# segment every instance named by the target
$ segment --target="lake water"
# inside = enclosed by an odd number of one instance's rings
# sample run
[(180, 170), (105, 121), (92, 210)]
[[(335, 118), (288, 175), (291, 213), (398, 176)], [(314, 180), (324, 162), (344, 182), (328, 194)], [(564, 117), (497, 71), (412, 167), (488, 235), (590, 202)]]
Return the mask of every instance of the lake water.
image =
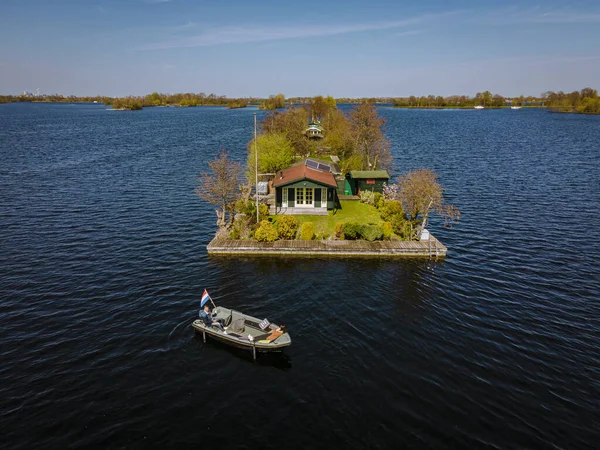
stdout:
[[(409, 169), (425, 167), (438, 171), (448, 200), (462, 210), (461, 224), (446, 230), (434, 217), (430, 229), (449, 249), (447, 260), (230, 258), (208, 257), (205, 250), (217, 227), (214, 209), (192, 193), (199, 174), (223, 147), (242, 162), (253, 131), (253, 110), (155, 108), (136, 112), (109, 111), (102, 105), (0, 104), (0, 421), (2, 449), (126, 448), (131, 449), (199, 447), (256, 448), (593, 448), (600, 442), (600, 247), (596, 235), (600, 221), (600, 116), (560, 115), (538, 110), (433, 111), (380, 108), (394, 152), (393, 177)], [(283, 355), (263, 355), (253, 363), (250, 353), (203, 341), (191, 328), (204, 287), (217, 303), (288, 325), (294, 343)]]

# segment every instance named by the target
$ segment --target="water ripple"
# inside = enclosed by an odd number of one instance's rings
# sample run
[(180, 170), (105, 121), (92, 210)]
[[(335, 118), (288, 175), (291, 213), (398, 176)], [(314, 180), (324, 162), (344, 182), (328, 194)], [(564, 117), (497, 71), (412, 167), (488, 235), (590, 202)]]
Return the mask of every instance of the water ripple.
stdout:
[[(437, 170), (449, 200), (462, 209), (462, 223), (449, 230), (432, 221), (432, 232), (450, 248), (447, 260), (233, 258), (207, 257), (205, 248), (215, 232), (215, 211), (193, 194), (196, 178), (223, 145), (240, 162), (245, 161), (254, 110), (160, 108), (120, 114), (95, 105), (0, 105), (0, 182), (0, 267), (0, 416), (6, 448), (162, 448), (194, 445), (208, 436), (224, 448), (321, 447), (594, 448), (598, 440), (600, 383), (600, 280), (600, 246), (591, 234), (600, 219), (597, 143), (600, 139), (599, 117), (549, 115), (542, 111), (415, 111), (381, 108), (393, 148), (395, 173), (420, 166)], [(254, 364), (249, 352), (234, 350), (194, 335), (191, 326), (204, 287), (216, 302), (289, 326), (294, 344), (282, 355), (265, 355)]]

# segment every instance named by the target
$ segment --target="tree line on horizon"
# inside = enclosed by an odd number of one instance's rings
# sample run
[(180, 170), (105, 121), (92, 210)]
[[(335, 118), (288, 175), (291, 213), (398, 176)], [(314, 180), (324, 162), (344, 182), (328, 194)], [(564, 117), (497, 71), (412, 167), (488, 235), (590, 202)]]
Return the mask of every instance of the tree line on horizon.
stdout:
[(19, 102), (92, 102), (102, 103), (117, 109), (139, 110), (145, 107), (172, 106), (188, 107), (207, 106), (226, 106), (232, 108), (238, 108), (247, 106), (249, 104), (260, 104), (263, 99), (250, 97), (246, 98), (230, 98), (214, 94), (196, 93), (185, 93), (167, 94), (155, 92), (144, 96), (130, 96), (120, 97), (98, 96), (64, 96), (59, 94), (43, 95), (26, 94), (16, 95), (0, 95), (0, 103)]
[(588, 114), (600, 114), (600, 99), (597, 90), (588, 87), (578, 91), (574, 91), (570, 93), (548, 91), (543, 94), (543, 98), (545, 99), (545, 103), (548, 107), (560, 112), (572, 112)]
[(529, 96), (507, 97), (487, 91), (477, 93), (474, 97), (455, 95), (446, 97), (430, 95), (417, 97), (413, 96), (398, 98), (394, 98), (392, 103), (397, 107), (420, 108), (471, 108), (475, 106), (483, 106), (487, 108), (499, 108), (511, 106), (531, 106), (548, 108), (562, 112), (592, 113), (596, 114), (600, 113), (600, 101), (596, 90), (588, 87), (581, 90), (569, 93), (548, 91), (543, 93), (540, 97)]
[[(555, 111), (594, 114), (600, 114), (600, 101), (597, 90), (586, 86), (586, 88), (568, 93), (547, 91), (540, 96), (529, 96), (507, 97), (487, 91), (477, 93), (474, 97), (463, 95), (441, 96), (429, 95), (425, 96), (356, 98), (346, 97), (334, 99), (337, 104), (388, 103), (397, 107), (418, 108), (471, 108), (479, 105), (489, 108), (499, 108), (511, 106), (528, 106), (548, 108)], [(286, 99), (283, 94), (273, 95), (267, 98), (252, 97), (230, 98), (222, 95), (199, 93), (184, 93), (168, 94), (155, 92), (144, 96), (111, 97), (105, 96), (64, 96), (59, 94), (43, 95), (24, 94), (18, 95), (0, 95), (0, 103), (17, 102), (98, 102), (119, 109), (140, 109), (144, 107), (167, 106), (193, 107), (200, 106), (226, 106), (230, 108), (241, 108), (251, 105), (258, 105), (260, 109), (275, 110), (291, 105), (311, 104), (313, 97), (293, 97)]]
[(106, 105), (111, 106), (116, 109), (140, 109), (144, 107), (176, 106), (181, 107), (220, 106), (226, 106), (230, 108), (240, 108), (245, 107), (250, 103), (259, 103), (261, 99), (249, 98), (230, 98), (213, 94), (197, 93), (190, 93), (164, 94), (156, 92), (142, 97), (134, 97), (136, 96), (114, 98), (104, 97), (102, 101)]

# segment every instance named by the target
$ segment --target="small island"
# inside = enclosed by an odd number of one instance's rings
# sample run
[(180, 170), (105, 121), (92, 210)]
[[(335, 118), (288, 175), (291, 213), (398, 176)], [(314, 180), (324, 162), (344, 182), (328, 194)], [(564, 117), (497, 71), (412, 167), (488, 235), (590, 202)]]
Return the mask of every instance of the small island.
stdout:
[(305, 104), (269, 113), (262, 123), (262, 132), (248, 143), (247, 163), (245, 170), (222, 151), (217, 159), (209, 163), (210, 172), (202, 174), (195, 192), (203, 199), (217, 206), (218, 229), (215, 237), (208, 246), (208, 254), (245, 254), (391, 256), (446, 256), (447, 249), (425, 228), (431, 213), (437, 213), (449, 224), (459, 221), (460, 214), (457, 208), (444, 202), (443, 191), (434, 172), (424, 168), (403, 174), (393, 182), (388, 172), (392, 161), (389, 142), (383, 134), (384, 121), (370, 102), (363, 102), (346, 114), (337, 108), (334, 98), (316, 97)]

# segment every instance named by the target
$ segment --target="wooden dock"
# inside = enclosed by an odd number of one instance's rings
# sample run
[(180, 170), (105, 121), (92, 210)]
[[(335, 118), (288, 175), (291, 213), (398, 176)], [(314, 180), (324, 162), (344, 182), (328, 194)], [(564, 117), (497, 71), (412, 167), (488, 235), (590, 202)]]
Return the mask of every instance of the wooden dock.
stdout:
[(239, 240), (219, 239), (215, 238), (208, 244), (207, 249), (209, 255), (268, 255), (295, 256), (354, 256), (358, 257), (375, 256), (412, 257), (445, 257), (448, 249), (439, 241), (431, 235), (428, 241), (377, 241), (371, 242), (360, 240), (353, 241), (349, 240), (315, 240), (311, 241), (293, 240), (281, 240), (273, 242), (261, 242), (249, 240)]

